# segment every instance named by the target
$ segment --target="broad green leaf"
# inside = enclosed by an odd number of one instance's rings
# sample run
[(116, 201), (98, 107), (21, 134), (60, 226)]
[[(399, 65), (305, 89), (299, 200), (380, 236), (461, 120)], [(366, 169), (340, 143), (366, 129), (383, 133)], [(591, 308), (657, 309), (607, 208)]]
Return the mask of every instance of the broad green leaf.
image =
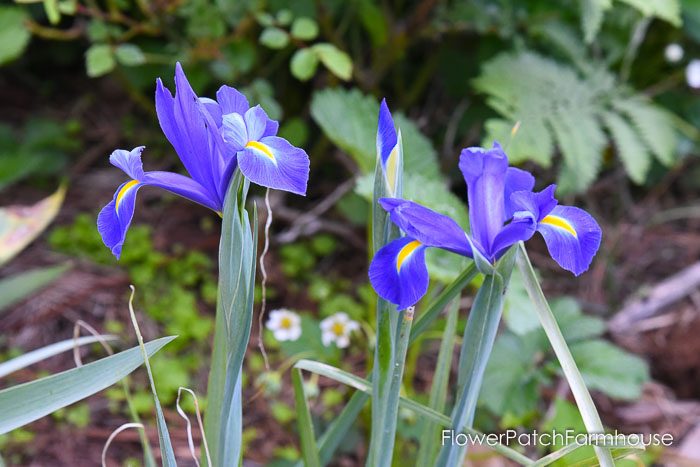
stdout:
[(87, 75), (93, 78), (105, 75), (114, 69), (116, 63), (111, 46), (104, 44), (93, 44), (85, 53)]
[(550, 300), (550, 304), (552, 312), (566, 341), (570, 344), (601, 336), (606, 330), (605, 322), (601, 319), (593, 316), (582, 314), (580, 304), (572, 297), (562, 297)]
[(31, 35), (24, 25), (29, 18), (23, 9), (15, 6), (2, 5), (0, 8), (0, 66), (17, 58), (22, 54), (29, 42)]
[[(88, 364), (34, 381), (26, 383), (0, 391), (0, 434), (6, 433), (98, 392), (115, 383), (132, 372), (144, 362), (141, 350), (138, 346), (133, 348)], [(158, 339), (145, 344), (147, 352), (150, 357), (176, 337), (172, 336)]]
[[(376, 135), (379, 104), (372, 96), (364, 95), (357, 89), (347, 90), (339, 88), (328, 88), (314, 93), (311, 105), (311, 115), (331, 141), (351, 156), (359, 166), (363, 174), (372, 173), (375, 167), (376, 157)], [(404, 171), (406, 175), (419, 174), (429, 179), (441, 179), (437, 159), (437, 154), (430, 141), (420, 131), (415, 124), (396, 111), (394, 114), (395, 124), (401, 129), (404, 149)]]
[(58, 0), (43, 0), (44, 7), (47, 17), (52, 25), (59, 24), (61, 16), (58, 5)]
[[(505, 145), (511, 164), (518, 164), (530, 160), (539, 164), (544, 167), (549, 167), (551, 163), (551, 155), (554, 149), (554, 143), (551, 135), (543, 120), (536, 119), (528, 119), (519, 123), (501, 119), (490, 119), (485, 122), (486, 136), (484, 140), (485, 147), (491, 147), (495, 141)], [(517, 133), (513, 134), (514, 125), (518, 125)]]
[(315, 75), (318, 64), (318, 56), (309, 48), (302, 48), (295, 52), (290, 62), (290, 70), (295, 77), (302, 81), (306, 81)]
[(321, 43), (311, 46), (313, 50), (323, 64), (327, 68), (336, 76), (346, 81), (350, 80), (352, 77), (353, 65), (350, 56), (345, 52), (339, 49), (335, 45), (328, 43)]
[(604, 123), (611, 134), (615, 143), (618, 154), (625, 168), (625, 170), (633, 181), (638, 184), (643, 184), (651, 164), (651, 155), (645, 145), (644, 145), (640, 136), (622, 117), (615, 113), (611, 112), (606, 112), (603, 116)]
[(136, 44), (122, 44), (117, 47), (114, 52), (116, 58), (119, 63), (125, 66), (135, 66), (144, 64), (146, 60), (145, 56), (141, 49)]
[(623, 350), (603, 340), (594, 340), (578, 343), (571, 346), (571, 352), (587, 384), (590, 388), (599, 390), (614, 398), (629, 400), (637, 399), (641, 394), (643, 384), (649, 380), (649, 374), (647, 365), (642, 359)]
[(259, 39), (260, 43), (272, 49), (281, 49), (287, 46), (289, 42), (289, 35), (283, 30), (276, 27), (272, 26), (264, 29)]
[(31, 206), (11, 206), (0, 209), (0, 265), (4, 264), (15, 256), (34, 240), (49, 224), (57, 214), (63, 202), (66, 190), (65, 186), (61, 186), (55, 193)]
[(539, 321), (536, 310), (529, 298), (519, 271), (514, 270), (512, 274), (510, 284), (506, 292), (504, 309), (503, 314), (504, 321), (510, 331), (518, 335), (523, 335), (539, 328)]
[(0, 279), (0, 311), (1, 311), (19, 302), (57, 279), (67, 271), (71, 267), (68, 265), (59, 265), (43, 268), (39, 268), (17, 274), (16, 275)]
[(300, 17), (296, 18), (292, 24), (291, 30), (291, 34), (294, 38), (307, 41), (315, 39), (317, 37), (319, 30), (318, 25), (315, 20), (307, 17)]
[(19, 370), (64, 352), (81, 346), (104, 341), (115, 341), (119, 337), (111, 335), (101, 335), (97, 336), (87, 336), (74, 339), (69, 339), (34, 350), (0, 364), (0, 378)]

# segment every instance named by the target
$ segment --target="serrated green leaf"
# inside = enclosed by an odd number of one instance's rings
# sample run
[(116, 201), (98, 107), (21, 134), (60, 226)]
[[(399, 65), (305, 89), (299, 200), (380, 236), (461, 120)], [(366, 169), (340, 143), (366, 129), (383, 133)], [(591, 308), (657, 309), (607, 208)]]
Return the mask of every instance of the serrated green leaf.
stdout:
[(136, 44), (121, 44), (116, 48), (114, 53), (116, 58), (122, 65), (129, 66), (137, 66), (145, 63), (146, 59), (141, 49)]
[[(311, 115), (331, 141), (351, 156), (365, 175), (374, 171), (376, 159), (376, 135), (379, 104), (372, 96), (364, 95), (357, 89), (328, 88), (314, 93), (311, 105)], [(404, 170), (406, 174), (420, 174), (429, 179), (441, 179), (437, 161), (437, 154), (430, 141), (420, 131), (414, 123), (396, 111), (394, 117), (396, 126), (401, 129), (404, 149)]]
[(638, 96), (625, 99), (619, 99), (613, 102), (613, 106), (628, 117), (632, 121), (640, 136), (658, 160), (665, 165), (670, 165), (674, 162), (677, 137), (673, 122), (666, 111), (644, 98)]
[(94, 44), (86, 51), (86, 65), (87, 75), (90, 77), (98, 77), (106, 74), (113, 70), (116, 64), (111, 46), (104, 44)]
[(336, 76), (347, 81), (352, 78), (353, 64), (349, 55), (332, 44), (328, 43), (320, 43), (314, 45), (312, 48), (320, 60), (324, 65), (329, 70)]
[(292, 22), (291, 33), (292, 37), (301, 40), (309, 41), (314, 39), (318, 36), (319, 29), (318, 25), (315, 20), (307, 17), (300, 17), (295, 19), (293, 23)]
[(283, 30), (276, 27), (272, 26), (264, 29), (259, 39), (260, 43), (272, 49), (281, 49), (287, 46), (289, 42), (289, 35)]
[[(0, 391), (0, 434), (6, 433), (98, 392), (115, 383), (132, 372), (145, 361), (139, 346), (76, 368)], [(146, 344), (146, 349), (149, 357), (175, 338), (174, 336), (157, 339)]]
[(295, 52), (290, 62), (290, 70), (295, 77), (302, 81), (306, 81), (315, 75), (318, 64), (318, 57), (310, 48), (302, 48)]
[(603, 120), (607, 128), (611, 135), (619, 156), (629, 177), (637, 184), (642, 184), (645, 179), (651, 163), (651, 155), (646, 147), (642, 142), (641, 138), (627, 122), (618, 114), (611, 112), (607, 112), (603, 114)]
[(612, 7), (612, 0), (580, 0), (582, 29), (584, 33), (584, 38), (587, 43), (591, 43), (597, 34), (603, 22), (604, 13)]
[(593, 340), (571, 345), (571, 352), (588, 386), (601, 391), (612, 397), (619, 399), (632, 400), (637, 399), (641, 394), (643, 384), (649, 380), (649, 372), (646, 364), (642, 359), (623, 350), (603, 340)]
[(31, 36), (30, 32), (24, 27), (24, 22), (29, 19), (28, 16), (22, 8), (4, 5), (0, 7), (0, 66), (15, 59), (21, 55), (28, 44)]

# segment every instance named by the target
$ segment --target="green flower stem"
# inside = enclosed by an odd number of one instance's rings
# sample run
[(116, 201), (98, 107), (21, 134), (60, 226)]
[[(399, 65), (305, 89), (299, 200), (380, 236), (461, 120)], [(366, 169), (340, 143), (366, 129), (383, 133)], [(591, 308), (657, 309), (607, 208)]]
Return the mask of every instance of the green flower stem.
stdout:
[[(523, 244), (521, 242), (518, 248), (517, 264), (523, 278), (528, 294), (535, 305), (541, 324), (559, 361), (565, 376), (568, 382), (582, 416), (585, 426), (589, 433), (604, 433), (604, 427), (582, 376), (576, 365), (571, 353), (536, 277), (536, 275)], [(595, 451), (599, 462), (602, 467), (614, 467), (614, 462), (610, 450), (604, 447), (594, 446)]]
[[(484, 374), (495, 340), (503, 308), (505, 288), (512, 272), (514, 259), (513, 248), (499, 262), (491, 274), (487, 275), (474, 300), (464, 333), (460, 355), (457, 391), (457, 401), (452, 413), (452, 426), (457, 433), (467, 429), (471, 429)], [(466, 447), (455, 444), (445, 444), (441, 450), (436, 465), (443, 467), (450, 467), (462, 465), (467, 451)]]

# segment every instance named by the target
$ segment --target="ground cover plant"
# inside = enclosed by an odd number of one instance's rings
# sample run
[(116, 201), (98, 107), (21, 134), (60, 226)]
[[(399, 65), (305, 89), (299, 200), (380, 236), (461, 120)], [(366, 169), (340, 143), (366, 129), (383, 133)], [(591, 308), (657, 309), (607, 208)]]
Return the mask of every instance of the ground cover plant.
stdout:
[[(510, 465), (647, 465), (700, 461), (694, 441), (700, 415), (696, 336), (698, 233), (699, 9), (695, 2), (580, 1), (256, 2), (110, 2), (15, 2), (0, 6), (0, 91), (4, 109), (0, 130), (0, 352), (0, 458), (5, 465)], [(455, 440), (487, 434), (567, 432), (582, 434), (616, 433), (658, 435), (654, 444), (629, 436), (523, 443), (521, 437), (463, 444)]]

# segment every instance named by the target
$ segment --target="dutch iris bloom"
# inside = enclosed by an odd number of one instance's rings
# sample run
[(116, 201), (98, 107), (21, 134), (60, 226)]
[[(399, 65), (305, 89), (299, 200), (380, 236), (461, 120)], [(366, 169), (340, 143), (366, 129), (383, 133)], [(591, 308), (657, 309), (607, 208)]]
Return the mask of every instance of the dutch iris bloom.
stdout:
[(551, 185), (540, 192), (533, 192), (535, 181), (531, 173), (508, 166), (508, 158), (497, 142), (492, 149), (468, 148), (461, 152), (459, 166), (467, 185), (471, 235), (467, 234), (454, 220), (411, 201), (395, 198), (383, 198), (379, 201), (392, 220), (406, 235), (390, 243), (378, 251), (370, 266), (369, 275), (372, 285), (380, 296), (404, 309), (415, 304), (427, 291), (429, 280), (425, 259), (425, 250), (430, 247), (440, 248), (464, 256), (494, 263), (516, 242), (528, 240), (537, 231), (543, 236), (551, 256), (562, 267), (578, 275), (587, 270), (600, 245), (601, 229), (593, 218), (581, 208), (560, 206), (554, 197), (555, 185)]
[(309, 158), (305, 151), (277, 136), (278, 123), (270, 119), (260, 106), (250, 107), (244, 95), (232, 87), (222, 86), (216, 94), (216, 100), (197, 97), (178, 62), (175, 75), (176, 92), (174, 97), (158, 78), (156, 89), (156, 110), (161, 128), (182, 162), (190, 177), (174, 173), (157, 171), (144, 171), (141, 160), (142, 146), (129, 151), (117, 150), (110, 155), (110, 162), (125, 173), (131, 179), (119, 186), (112, 200), (103, 208), (98, 217), (98, 229), (106, 245), (118, 259), (134, 212), (137, 191), (144, 186), (156, 186), (205, 206), (219, 213), (223, 210), (225, 196), (234, 171), (238, 168), (252, 182), (267, 187), (305, 195), (309, 172)]

